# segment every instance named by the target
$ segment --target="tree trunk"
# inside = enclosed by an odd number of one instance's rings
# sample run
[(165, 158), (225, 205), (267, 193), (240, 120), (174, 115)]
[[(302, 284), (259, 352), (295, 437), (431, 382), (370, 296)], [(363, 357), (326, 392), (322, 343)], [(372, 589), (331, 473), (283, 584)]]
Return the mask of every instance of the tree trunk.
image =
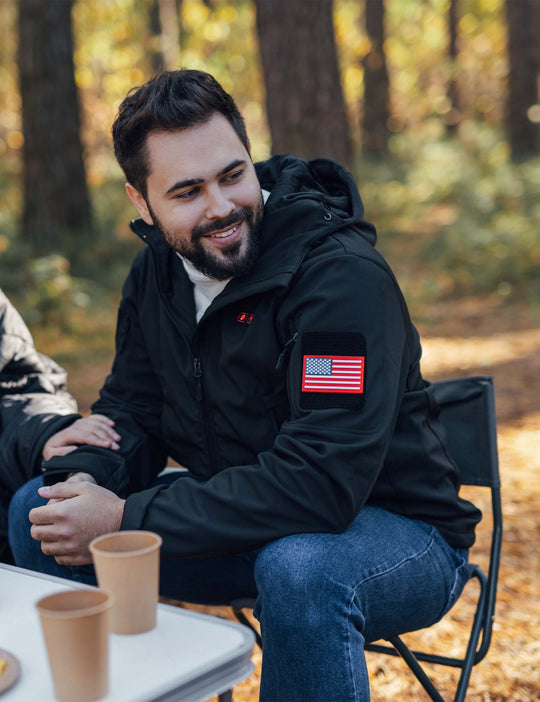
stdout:
[(160, 5), (159, 0), (151, 0), (148, 10), (148, 29), (150, 34), (150, 38), (148, 56), (150, 63), (152, 73), (157, 74), (161, 72), (165, 69), (165, 63), (162, 42), (160, 10)]
[(455, 133), (458, 125), (461, 120), (461, 113), (457, 77), (458, 39), (458, 20), (459, 10), (458, 6), (459, 0), (450, 0), (448, 15), (448, 33), (449, 37), (448, 50), (448, 55), (450, 66), (450, 74), (448, 82), (447, 93), (448, 99), (450, 103), (450, 110), (446, 113), (445, 118), (449, 133)]
[(509, 67), (506, 114), (508, 134), (513, 158), (522, 159), (538, 153), (540, 149), (540, 126), (529, 118), (528, 112), (531, 107), (538, 103), (538, 92), (537, 81), (539, 65), (534, 27), (534, 3), (538, 0), (506, 0), (506, 13), (508, 28), (508, 47)]
[(351, 144), (339, 72), (333, 25), (333, 0), (256, 0), (258, 37), (266, 90), (266, 103), (273, 153), (289, 152), (306, 159), (321, 157), (331, 158), (350, 168), (352, 164)]
[(381, 156), (387, 153), (389, 132), (388, 125), (389, 115), (389, 79), (384, 51), (384, 0), (365, 0), (365, 27), (371, 46), (370, 50), (363, 60), (364, 74), (364, 103), (362, 123), (362, 150), (365, 155)]
[(79, 103), (74, 74), (70, 0), (19, 0), (19, 37), (18, 60), (22, 101), (24, 185), (24, 200), (22, 222), (22, 234), (36, 253), (42, 255), (65, 247), (71, 241), (74, 250), (77, 245), (73, 240), (90, 230), (90, 208), (80, 136)]
[(180, 35), (181, 25), (182, 0), (153, 0), (149, 6), (148, 25), (151, 36), (150, 62), (154, 75), (164, 70), (176, 70), (180, 68), (181, 43)]

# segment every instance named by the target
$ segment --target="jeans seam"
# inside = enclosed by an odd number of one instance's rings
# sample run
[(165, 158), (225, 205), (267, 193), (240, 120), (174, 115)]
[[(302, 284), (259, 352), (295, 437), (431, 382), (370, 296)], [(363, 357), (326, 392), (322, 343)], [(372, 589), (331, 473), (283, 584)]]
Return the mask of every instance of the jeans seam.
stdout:
[(462, 563), (454, 568), (454, 579), (447, 599), (439, 618), (441, 618), (446, 615), (458, 600), (468, 579), (465, 579), (460, 591), (458, 592), (460, 581), (460, 577), (462, 570), (468, 568), (468, 563), (464, 558)]
[(353, 671), (351, 644), (351, 627), (353, 626), (352, 621), (352, 608), (354, 599), (357, 594), (353, 588), (351, 596), (349, 599), (347, 618), (347, 640), (348, 662), (348, 672), (351, 682), (351, 688), (353, 692), (353, 700), (355, 701), (358, 699), (356, 683), (355, 677)]
[[(415, 560), (426, 554), (432, 547), (434, 543), (433, 531), (430, 531), (430, 537), (429, 541), (424, 549), (412, 555), (408, 556), (390, 567), (365, 577), (357, 582), (354, 586), (353, 591), (356, 596), (356, 590), (362, 585), (376, 578), (387, 575), (409, 561)], [(432, 530), (436, 530), (433, 526)]]

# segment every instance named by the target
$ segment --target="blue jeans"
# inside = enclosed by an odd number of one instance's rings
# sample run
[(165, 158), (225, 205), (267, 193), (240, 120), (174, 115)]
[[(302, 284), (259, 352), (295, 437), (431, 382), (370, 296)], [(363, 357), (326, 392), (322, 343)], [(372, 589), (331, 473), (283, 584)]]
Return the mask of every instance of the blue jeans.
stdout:
[[(256, 597), (255, 616), (260, 620), (264, 649), (260, 702), (368, 702), (369, 684), (364, 654), (365, 642), (430, 626), (441, 618), (457, 600), (467, 580), (467, 552), (452, 549), (431, 525), (367, 505), (346, 530), (340, 534), (316, 533), (291, 535), (267, 544), (255, 552), (210, 558), (163, 561), (161, 568), (160, 589), (163, 595), (184, 601), (211, 604), (227, 604), (236, 597)], [(18, 491), (11, 502), (9, 514), (10, 543), (17, 565), (91, 583), (95, 582), (92, 567), (66, 568), (41, 553), (39, 543), (31, 540), (27, 516), (29, 509), (45, 502), (37, 494), (41, 478), (32, 481)]]

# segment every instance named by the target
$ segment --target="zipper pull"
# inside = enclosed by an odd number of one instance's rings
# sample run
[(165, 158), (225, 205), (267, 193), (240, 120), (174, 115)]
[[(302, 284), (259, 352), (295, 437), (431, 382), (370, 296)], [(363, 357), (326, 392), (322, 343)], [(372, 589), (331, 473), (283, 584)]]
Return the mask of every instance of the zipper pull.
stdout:
[(201, 382), (202, 374), (202, 370), (200, 360), (199, 358), (194, 358), (193, 362), (194, 376), (196, 380), (196, 395), (197, 401), (202, 401), (202, 380)]
[(293, 336), (288, 340), (279, 357), (275, 366), (275, 371), (280, 372), (283, 368), (285, 364), (286, 359), (290, 351), (292, 345), (296, 342), (297, 336), (297, 332), (295, 332)]

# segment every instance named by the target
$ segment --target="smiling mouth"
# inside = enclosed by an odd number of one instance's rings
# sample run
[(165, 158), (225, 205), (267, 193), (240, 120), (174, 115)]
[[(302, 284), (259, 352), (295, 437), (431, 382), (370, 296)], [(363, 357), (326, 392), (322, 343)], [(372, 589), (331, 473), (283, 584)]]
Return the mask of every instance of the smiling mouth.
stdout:
[(228, 238), (236, 234), (241, 225), (242, 222), (239, 222), (229, 229), (226, 230), (226, 231), (215, 234), (205, 235), (209, 238), (216, 239), (223, 239)]

